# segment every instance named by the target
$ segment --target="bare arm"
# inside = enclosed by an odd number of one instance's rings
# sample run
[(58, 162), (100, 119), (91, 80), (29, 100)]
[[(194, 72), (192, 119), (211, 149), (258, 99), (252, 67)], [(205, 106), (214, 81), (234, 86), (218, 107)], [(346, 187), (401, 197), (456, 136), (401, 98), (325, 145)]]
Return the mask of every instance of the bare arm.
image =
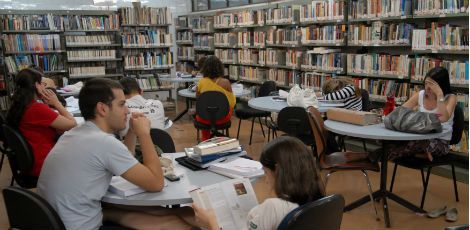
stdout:
[(402, 106), (410, 109), (414, 109), (417, 105), (418, 107), (419, 93), (417, 93), (413, 95), (410, 99), (405, 102)]
[(160, 161), (154, 147), (150, 134), (150, 121), (146, 117), (142, 116), (135, 118), (131, 118), (132, 124), (133, 129), (136, 134), (138, 139), (141, 146), (143, 158), (143, 164), (137, 164), (131, 168), (121, 175), (122, 177), (131, 182), (148, 191), (156, 192), (162, 190), (164, 185), (163, 172), (161, 168)]
[(45, 89), (41, 94), (42, 100), (49, 105), (54, 106), (60, 115), (52, 122), (50, 126), (55, 129), (59, 131), (65, 131), (69, 130), (77, 125), (77, 124), (72, 114), (69, 113), (60, 102), (57, 97), (57, 96), (53, 91), (49, 89)]
[(437, 112), (440, 116), (439, 115), (439, 119), (441, 122), (445, 122), (449, 120), (455, 108), (457, 102), (456, 97), (455, 95), (451, 95), (447, 97), (447, 98), (444, 102), (440, 102), (438, 98), (437, 107)]
[(226, 79), (222, 78), (221, 78), (218, 83), (219, 87), (220, 86), (229, 92), (232, 92), (232, 89), (230, 81)]

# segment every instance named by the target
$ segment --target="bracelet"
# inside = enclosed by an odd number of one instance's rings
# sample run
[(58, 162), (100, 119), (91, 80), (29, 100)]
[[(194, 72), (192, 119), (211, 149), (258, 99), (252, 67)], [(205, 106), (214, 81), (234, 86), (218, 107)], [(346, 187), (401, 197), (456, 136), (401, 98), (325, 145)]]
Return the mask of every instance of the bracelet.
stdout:
[(445, 98), (443, 97), (442, 97), (438, 99), (438, 102), (445, 102)]

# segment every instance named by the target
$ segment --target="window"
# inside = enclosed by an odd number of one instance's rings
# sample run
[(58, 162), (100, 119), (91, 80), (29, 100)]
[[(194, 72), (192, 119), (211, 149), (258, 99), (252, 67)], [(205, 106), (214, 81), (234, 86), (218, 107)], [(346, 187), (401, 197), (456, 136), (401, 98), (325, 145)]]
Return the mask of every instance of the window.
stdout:
[(249, 0), (228, 0), (229, 6), (230, 7), (245, 5), (249, 4)]
[(208, 0), (193, 0), (193, 11), (201, 11), (210, 9), (208, 7)]
[(218, 9), (225, 8), (227, 7), (227, 3), (226, 0), (210, 0), (210, 8), (213, 9)]

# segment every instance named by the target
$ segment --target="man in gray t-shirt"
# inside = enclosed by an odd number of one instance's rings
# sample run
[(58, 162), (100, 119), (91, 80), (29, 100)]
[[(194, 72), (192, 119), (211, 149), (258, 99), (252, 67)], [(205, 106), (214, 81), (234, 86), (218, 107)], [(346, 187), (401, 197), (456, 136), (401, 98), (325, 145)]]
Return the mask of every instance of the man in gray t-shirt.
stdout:
[(133, 114), (130, 121), (131, 127), (126, 138), (131, 139), (137, 137), (141, 145), (143, 160), (143, 164), (138, 163), (129, 150), (136, 146), (126, 145), (117, 140), (113, 134), (125, 128), (129, 111), (125, 103), (125, 96), (119, 83), (108, 79), (92, 79), (85, 84), (79, 95), (79, 106), (82, 114), (86, 121), (83, 125), (77, 127), (65, 133), (58, 141), (45, 160), (38, 182), (38, 193), (46, 199), (59, 214), (67, 229), (98, 229), (102, 223), (101, 199), (107, 191), (112, 175), (119, 175), (131, 182), (149, 191), (161, 191), (164, 184), (162, 169), (150, 136), (150, 121), (141, 114)]

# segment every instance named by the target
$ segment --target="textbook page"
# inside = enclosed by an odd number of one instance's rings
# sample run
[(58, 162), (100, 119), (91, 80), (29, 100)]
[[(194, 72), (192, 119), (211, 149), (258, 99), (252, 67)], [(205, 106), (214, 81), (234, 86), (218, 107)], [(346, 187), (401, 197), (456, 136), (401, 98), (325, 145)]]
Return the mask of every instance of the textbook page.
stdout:
[(246, 179), (235, 179), (226, 181), (221, 183), (208, 186), (189, 192), (195, 204), (206, 209), (213, 209), (216, 216), (217, 222), (220, 227), (225, 230), (235, 230), (246, 229), (247, 217), (249, 211), (258, 204), (254, 191), (249, 180), (245, 178)]

